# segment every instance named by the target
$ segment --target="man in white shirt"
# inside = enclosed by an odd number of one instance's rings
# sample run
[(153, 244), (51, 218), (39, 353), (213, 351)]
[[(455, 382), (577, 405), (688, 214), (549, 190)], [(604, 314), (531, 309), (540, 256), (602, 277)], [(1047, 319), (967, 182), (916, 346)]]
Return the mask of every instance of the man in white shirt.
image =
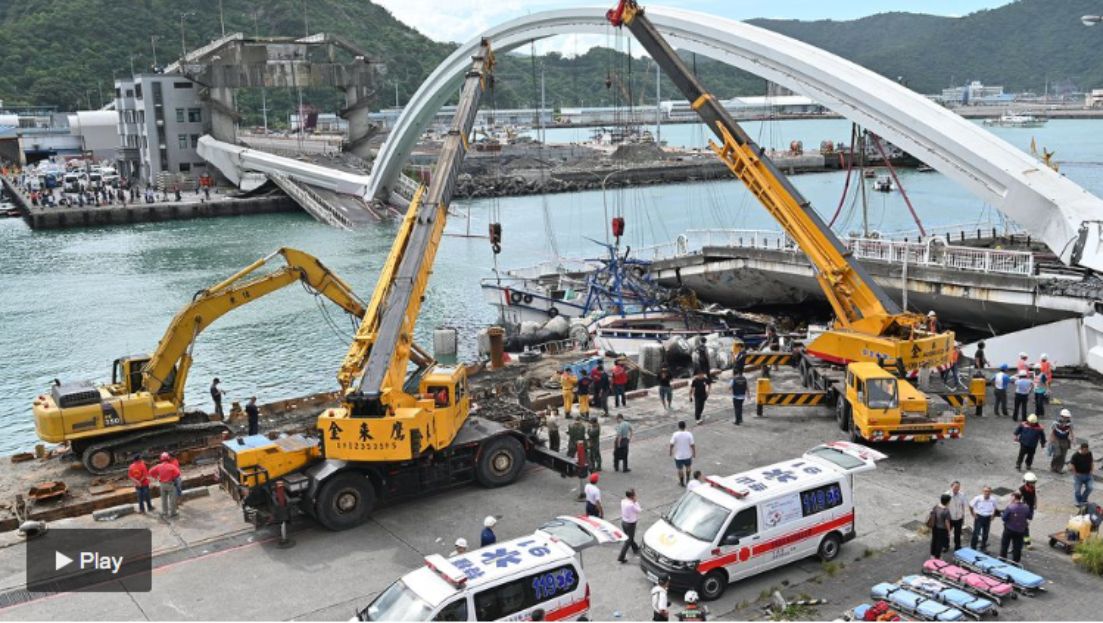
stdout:
[(651, 591), (651, 605), (653, 612), (653, 621), (669, 621), (669, 614), (668, 589), (670, 585), (670, 577), (665, 574), (659, 577), (658, 581)]
[(627, 553), (630, 547), (637, 556), (640, 550), (639, 546), (635, 541), (636, 528), (641, 511), (641, 507), (638, 501), (636, 492), (633, 488), (626, 491), (624, 499), (621, 500), (621, 524), (627, 538), (621, 550), (618, 558), (618, 562), (622, 563), (627, 563)]
[(950, 490), (946, 492), (952, 497), (947, 506), (949, 510), (953, 535), (954, 551), (961, 549), (961, 537), (963, 529), (964, 516), (966, 511), (966, 499), (961, 490), (960, 482), (953, 481)]
[(584, 490), (586, 505), (586, 515), (589, 516), (603, 517), (603, 510), (601, 502), (601, 492), (597, 485), (599, 478), (598, 473), (594, 473), (589, 476), (589, 482), (585, 485)]
[(679, 421), (678, 430), (671, 437), (668, 453), (674, 460), (678, 477), (679, 485), (684, 487), (689, 479), (692, 461), (695, 457), (695, 442), (692, 433), (687, 431), (685, 421)]
[(974, 523), (970, 545), (971, 549), (978, 549), (983, 552), (987, 551), (991, 522), (992, 518), (997, 512), (997, 500), (992, 495), (992, 490), (990, 486), (984, 486), (982, 494), (976, 496), (970, 501), (969, 510), (973, 518)]
[(691, 480), (687, 483), (687, 491), (692, 491), (704, 484), (705, 484), (705, 480), (701, 471), (697, 470), (693, 472), (693, 476)]

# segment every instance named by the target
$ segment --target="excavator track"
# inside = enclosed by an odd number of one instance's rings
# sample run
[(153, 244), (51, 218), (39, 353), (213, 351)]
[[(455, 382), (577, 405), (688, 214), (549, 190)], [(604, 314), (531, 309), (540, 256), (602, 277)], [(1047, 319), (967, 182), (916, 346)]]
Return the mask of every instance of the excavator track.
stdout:
[(122, 436), (86, 446), (81, 454), (81, 460), (85, 468), (92, 474), (103, 475), (123, 471), (127, 468), (129, 458), (135, 454), (145, 455), (167, 451), (173, 452), (203, 446), (210, 437), (221, 437), (223, 432), (229, 432), (230, 428), (223, 422), (200, 422), (179, 424), (164, 430), (156, 430)]

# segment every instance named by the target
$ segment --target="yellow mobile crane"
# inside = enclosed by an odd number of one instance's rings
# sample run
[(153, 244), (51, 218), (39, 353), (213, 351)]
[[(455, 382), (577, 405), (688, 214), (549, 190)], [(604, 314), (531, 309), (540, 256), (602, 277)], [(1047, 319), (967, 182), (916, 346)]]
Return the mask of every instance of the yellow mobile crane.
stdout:
[[(926, 397), (881, 367), (891, 361), (901, 370), (936, 367), (948, 363), (955, 343), (952, 331), (928, 332), (923, 316), (902, 310), (860, 265), (803, 196), (717, 100), (701, 84), (634, 0), (622, 0), (606, 14), (611, 24), (628, 29), (673, 82), (720, 142), (710, 142), (710, 147), (755, 196), (808, 257), (835, 316), (834, 325), (807, 344), (798, 362), (805, 384), (817, 391), (786, 394), (795, 400), (781, 404), (804, 405), (835, 399), (841, 425), (853, 438), (925, 440), (960, 435), (964, 425), (964, 416), (930, 417)], [(772, 392), (768, 379), (759, 379), (759, 408)], [(984, 384), (972, 383), (971, 398), (983, 402)], [(840, 391), (843, 368), (851, 391)]]
[[(120, 357), (114, 361), (111, 384), (97, 386), (88, 382), (66, 383), (56, 382), (48, 394), (39, 395), (32, 404), (37, 435), (43, 440), (52, 443), (68, 442), (89, 472), (101, 474), (127, 462), (134, 453), (180, 449), (197, 444), (228, 429), (223, 423), (213, 421), (201, 411), (185, 411), (184, 391), (192, 360), (192, 349), (199, 333), (225, 313), (298, 281), (315, 294), (325, 296), (357, 319), (364, 317), (365, 306), (348, 285), (310, 254), (290, 248), (281, 249), (251, 264), (220, 283), (196, 293), (192, 301), (173, 318), (153, 354)], [(247, 280), (277, 256), (285, 260), (286, 266)]]
[(481, 96), (492, 80), (493, 54), (487, 40), (466, 76), (450, 131), (446, 136), (428, 188), (419, 188), (409, 205), (362, 322), (337, 376), (343, 395), (342, 406), (324, 411), (317, 420), (318, 440), (299, 435), (271, 441), (259, 435), (223, 441), (221, 485), (242, 504), (246, 520), (259, 526), (276, 520), (284, 526), (295, 512), (305, 512), (333, 531), (350, 528), (366, 520), (377, 501), (389, 501), (472, 481), (488, 486), (507, 485), (518, 478), (527, 458), (568, 474), (576, 474), (576, 465), (540, 446), (534, 434), (538, 425), (534, 418), (514, 420), (472, 416), (465, 368), (439, 365), (413, 343), (413, 333), (443, 232), (456, 177), (465, 154)]

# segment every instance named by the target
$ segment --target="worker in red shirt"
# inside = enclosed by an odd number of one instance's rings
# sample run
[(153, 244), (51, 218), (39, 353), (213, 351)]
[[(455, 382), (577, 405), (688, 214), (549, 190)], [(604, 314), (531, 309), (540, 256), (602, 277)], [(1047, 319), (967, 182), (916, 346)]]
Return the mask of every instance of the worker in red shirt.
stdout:
[(149, 473), (148, 469), (140, 455), (135, 455), (128, 469), (128, 476), (135, 489), (139, 508), (138, 512), (144, 514), (147, 508), (151, 513), (153, 510), (151, 499)]
[(175, 517), (177, 513), (177, 492), (175, 482), (181, 475), (179, 467), (167, 453), (163, 453), (159, 464), (149, 470), (149, 474), (159, 482), (162, 511), (162, 515), (167, 518)]
[(161, 462), (167, 461), (172, 463), (178, 471), (181, 471), (181, 476), (178, 476), (174, 481), (174, 483), (178, 499), (177, 502), (179, 503), (182, 496), (182, 472), (180, 469), (179, 461), (168, 452), (163, 452), (160, 457)]
[(627, 368), (619, 359), (615, 364), (612, 370), (612, 381), (615, 401), (614, 402), (615, 407), (626, 406), (626, 390), (629, 379)]

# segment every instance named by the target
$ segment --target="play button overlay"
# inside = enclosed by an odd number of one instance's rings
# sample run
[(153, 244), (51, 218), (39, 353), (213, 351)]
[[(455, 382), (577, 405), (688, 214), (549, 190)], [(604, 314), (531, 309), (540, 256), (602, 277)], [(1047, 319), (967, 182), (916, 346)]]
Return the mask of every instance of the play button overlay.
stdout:
[(143, 592), (151, 590), (151, 531), (147, 529), (51, 529), (44, 534), (29, 541), (26, 548), (27, 591), (43, 593), (70, 592)]

